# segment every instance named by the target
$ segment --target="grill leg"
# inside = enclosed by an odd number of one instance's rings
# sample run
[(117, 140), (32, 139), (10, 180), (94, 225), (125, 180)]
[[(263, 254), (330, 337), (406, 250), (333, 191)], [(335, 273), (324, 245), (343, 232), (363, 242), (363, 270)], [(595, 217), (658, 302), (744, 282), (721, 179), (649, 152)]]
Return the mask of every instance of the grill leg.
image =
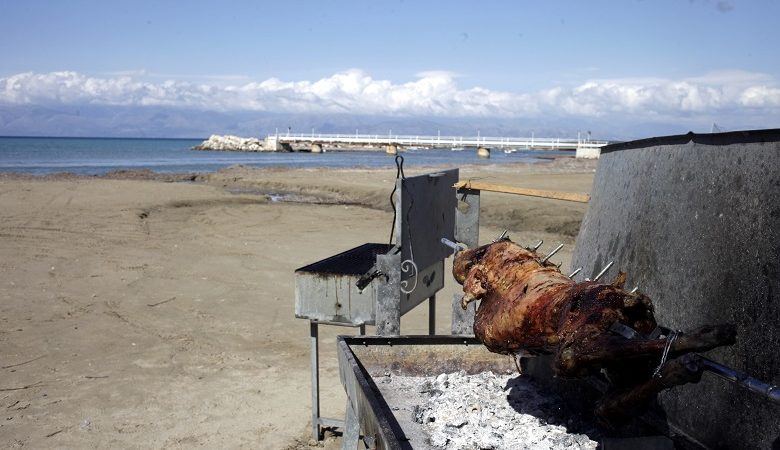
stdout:
[(435, 335), (435, 328), (436, 322), (435, 318), (436, 314), (436, 297), (434, 293), (429, 299), (429, 326), (428, 335)]
[(312, 429), (313, 437), (316, 441), (320, 441), (320, 425), (319, 421), (320, 417), (319, 386), (319, 372), (318, 349), (318, 323), (310, 320), (311, 357), (312, 391)]

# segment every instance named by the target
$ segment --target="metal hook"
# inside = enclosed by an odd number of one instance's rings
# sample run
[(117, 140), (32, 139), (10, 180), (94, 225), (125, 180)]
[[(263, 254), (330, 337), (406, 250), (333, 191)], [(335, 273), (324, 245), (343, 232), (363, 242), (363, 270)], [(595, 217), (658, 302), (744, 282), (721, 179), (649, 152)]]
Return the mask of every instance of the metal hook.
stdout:
[(395, 163), (397, 167), (397, 179), (399, 174), (400, 174), (400, 178), (405, 180), (405, 176), (403, 166), (404, 161), (404, 157), (401, 155), (396, 155), (395, 158)]

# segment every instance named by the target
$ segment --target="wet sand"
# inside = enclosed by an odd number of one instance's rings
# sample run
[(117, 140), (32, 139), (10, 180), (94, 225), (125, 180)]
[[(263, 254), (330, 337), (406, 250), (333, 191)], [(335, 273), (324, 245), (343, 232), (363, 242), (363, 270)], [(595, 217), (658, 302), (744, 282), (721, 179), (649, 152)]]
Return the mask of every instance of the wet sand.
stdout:
[[(392, 216), (388, 200), (396, 170), (330, 169), (254, 169), (234, 167), (216, 173), (175, 176), (127, 172), (100, 178), (60, 175), (43, 178), (0, 175), (0, 445), (4, 448), (309, 448), (310, 395), (308, 322), (294, 318), (294, 269), (366, 242), (386, 242)], [(543, 238), (550, 249), (559, 242), (573, 244), (586, 205), (484, 192), (482, 200), (481, 242), (489, 241), (506, 227), (512, 239), (527, 244)], [(558, 159), (549, 163), (462, 168), (461, 179), (572, 192), (589, 192), (595, 163)], [(322, 411), (325, 416), (342, 417), (345, 397), (339, 382), (334, 336), (355, 331), (346, 327), (321, 327)], [(449, 303), (458, 286), (450, 278), (438, 299), (437, 333), (449, 332)], [(427, 308), (417, 308), (402, 318), (403, 334), (427, 333)], [(552, 259), (568, 267), (571, 245)], [(428, 168), (407, 168), (406, 175), (432, 171)], [(338, 439), (329, 439), (326, 448), (339, 448)]]

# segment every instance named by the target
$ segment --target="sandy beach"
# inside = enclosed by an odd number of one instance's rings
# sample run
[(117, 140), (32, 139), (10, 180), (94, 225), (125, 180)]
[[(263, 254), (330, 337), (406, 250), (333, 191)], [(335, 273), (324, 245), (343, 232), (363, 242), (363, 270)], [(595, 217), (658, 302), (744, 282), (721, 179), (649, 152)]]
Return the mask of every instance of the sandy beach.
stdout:
[[(118, 173), (106, 178), (63, 176), (40, 178), (10, 175), (0, 176), (0, 448), (250, 448), (291, 449), (310, 448), (310, 388), (308, 322), (294, 318), (294, 269), (366, 242), (387, 242), (392, 214), (388, 201), (396, 170), (338, 169), (257, 169), (234, 167), (214, 173), (177, 177)], [(487, 192), (482, 197), (480, 238), (485, 243), (507, 228), (513, 240), (529, 244), (542, 238), (550, 249), (558, 243), (573, 244), (586, 205)], [(588, 193), (596, 162), (562, 159), (543, 163), (461, 168), (461, 178), (515, 186)], [(351, 328), (321, 327), (323, 415), (343, 418), (345, 398), (338, 376), (334, 336), (356, 332)], [(449, 332), (449, 303), (458, 286), (450, 277), (438, 299), (437, 333)], [(402, 317), (402, 334), (427, 333), (427, 308), (419, 308)], [(572, 244), (552, 258), (568, 269)], [(339, 448), (339, 438), (329, 435), (325, 448)], [(406, 168), (407, 176), (436, 169)]]

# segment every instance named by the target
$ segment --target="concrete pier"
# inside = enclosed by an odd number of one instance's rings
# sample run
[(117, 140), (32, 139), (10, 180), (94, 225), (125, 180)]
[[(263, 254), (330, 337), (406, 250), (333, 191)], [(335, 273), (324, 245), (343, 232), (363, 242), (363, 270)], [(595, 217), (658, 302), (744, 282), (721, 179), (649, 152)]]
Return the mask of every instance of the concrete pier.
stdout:
[(312, 143), (311, 146), (311, 153), (322, 153), (323, 151), (322, 145), (318, 143)]
[(483, 158), (490, 158), (490, 149), (486, 147), (478, 147), (477, 152), (478, 157)]
[(281, 150), (281, 146), (279, 142), (278, 137), (274, 136), (267, 136), (264, 141), (263, 148), (268, 151), (277, 151)]
[(386, 153), (392, 155), (396, 155), (398, 152), (398, 146), (395, 144), (390, 144), (386, 146)]
[(581, 145), (576, 148), (576, 158), (593, 159), (598, 159), (601, 152), (601, 148), (596, 146), (589, 146)]

